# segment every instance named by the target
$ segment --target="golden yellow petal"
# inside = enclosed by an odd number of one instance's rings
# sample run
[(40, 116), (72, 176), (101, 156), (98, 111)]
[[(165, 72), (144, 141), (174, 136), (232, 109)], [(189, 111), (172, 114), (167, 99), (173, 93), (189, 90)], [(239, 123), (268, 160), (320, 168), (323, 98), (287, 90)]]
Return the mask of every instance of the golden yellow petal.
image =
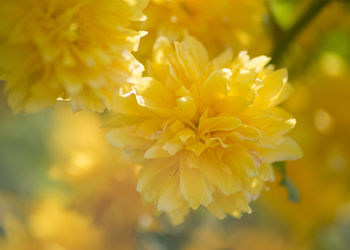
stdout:
[(211, 73), (204, 83), (202, 85), (200, 89), (200, 94), (203, 102), (209, 104), (214, 103), (218, 100), (225, 97), (228, 94), (229, 90), (229, 82), (232, 74), (230, 70), (225, 68), (224, 69), (220, 69), (215, 71)]
[(191, 96), (186, 96), (176, 99), (178, 112), (180, 115), (180, 116), (186, 119), (190, 120), (195, 117), (195, 116), (197, 112), (197, 108), (196, 104), (194, 100)]

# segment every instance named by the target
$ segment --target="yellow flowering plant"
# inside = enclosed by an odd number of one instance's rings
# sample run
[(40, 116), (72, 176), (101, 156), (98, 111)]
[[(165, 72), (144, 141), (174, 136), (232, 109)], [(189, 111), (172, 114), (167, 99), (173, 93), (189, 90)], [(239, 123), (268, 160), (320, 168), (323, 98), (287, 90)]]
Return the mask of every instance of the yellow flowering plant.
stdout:
[(54, 104), (58, 98), (70, 100), (73, 109), (77, 110), (85, 108), (96, 111), (101, 112), (110, 106), (113, 93), (118, 90), (119, 86), (139, 76), (143, 69), (142, 65), (138, 63), (131, 53), (137, 49), (140, 37), (146, 32), (139, 32), (130, 28), (130, 22), (144, 19), (142, 11), (149, 0), (104, 0), (100, 1), (92, 0), (72, 0), (68, 1), (60, 0), (2, 0), (0, 4), (0, 79), (7, 81), (4, 90), (8, 98), (9, 104), (16, 113), (24, 110), (28, 112), (36, 112)]
[[(348, 207), (350, 190), (349, 182), (349, 114), (347, 110), (350, 93), (348, 84), (350, 57), (349, 2), (327, 0), (71, 0), (0, 0), (0, 82), (5, 98), (0, 100), (0, 226), (0, 250), (39, 250), (220, 249), (348, 249), (345, 235), (349, 232), (348, 213), (340, 210)], [(240, 218), (254, 210), (254, 214)]]
[(263, 56), (250, 59), (246, 52), (241, 52), (234, 60), (232, 51), (228, 49), (213, 60), (209, 60), (207, 51), (197, 39), (187, 35), (183, 41), (171, 43), (164, 37), (160, 37), (155, 44), (149, 71), (151, 76), (142, 78), (138, 84), (121, 89), (120, 96), (116, 97), (114, 108), (117, 113), (109, 122), (110, 130), (107, 134), (107, 138), (112, 145), (139, 153), (146, 159), (140, 174), (137, 188), (144, 196), (146, 200), (154, 202), (159, 210), (167, 213), (175, 224), (182, 222), (190, 207), (195, 210), (202, 205), (219, 218), (223, 218), (227, 214), (240, 217), (242, 212), (250, 212), (249, 202), (257, 198), (266, 181), (272, 181), (274, 177), (271, 163), (278, 161), (295, 160), (301, 156), (301, 151), (295, 141), (286, 135), (295, 126), (295, 119), (278, 105), (288, 97), (292, 89), (287, 80), (286, 69), (274, 70), (272, 66), (266, 66), (270, 58)]

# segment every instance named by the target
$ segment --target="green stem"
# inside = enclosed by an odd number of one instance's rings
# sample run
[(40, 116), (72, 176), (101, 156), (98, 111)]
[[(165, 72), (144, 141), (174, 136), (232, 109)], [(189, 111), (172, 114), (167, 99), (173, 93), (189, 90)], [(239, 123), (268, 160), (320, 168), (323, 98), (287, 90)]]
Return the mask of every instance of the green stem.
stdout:
[(280, 40), (279, 38), (274, 49), (272, 53), (272, 58), (271, 63), (276, 65), (280, 64), (283, 58), (283, 56), (287, 50), (289, 46), (289, 45), (298, 35), (311, 21), (326, 5), (332, 1), (333, 0), (314, 0), (313, 2), (303, 15), (300, 18), (288, 31), (281, 35)]

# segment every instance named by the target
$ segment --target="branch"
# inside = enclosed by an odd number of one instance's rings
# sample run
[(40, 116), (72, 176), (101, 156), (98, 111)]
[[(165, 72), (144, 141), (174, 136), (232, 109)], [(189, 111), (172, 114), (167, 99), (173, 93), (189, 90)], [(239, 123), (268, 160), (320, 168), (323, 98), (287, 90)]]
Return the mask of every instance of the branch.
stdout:
[(271, 63), (276, 65), (280, 64), (283, 58), (283, 54), (285, 53), (289, 46), (289, 45), (299, 34), (311, 21), (317, 14), (321, 12), (321, 11), (326, 5), (332, 1), (333, 0), (314, 0), (312, 4), (310, 6), (295, 24), (286, 32), (285, 32), (277, 42), (275, 47), (272, 53), (272, 58)]

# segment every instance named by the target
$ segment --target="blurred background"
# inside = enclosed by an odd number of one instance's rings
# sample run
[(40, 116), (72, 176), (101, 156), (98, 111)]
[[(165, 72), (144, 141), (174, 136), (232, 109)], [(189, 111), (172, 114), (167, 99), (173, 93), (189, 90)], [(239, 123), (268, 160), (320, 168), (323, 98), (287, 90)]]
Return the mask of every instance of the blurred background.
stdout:
[(135, 189), (137, 172), (141, 168), (129, 160), (127, 154), (111, 147), (105, 142), (102, 117), (86, 111), (73, 114), (68, 104), (63, 102), (50, 109), (39, 114), (25, 114), (13, 115), (4, 98), (0, 97), (0, 250), (62, 250), (157, 249), (260, 250), (298, 249), (313, 250), (350, 250), (350, 33), (350, 1), (322, 0), (253, 0), (239, 1), (153, 0), (145, 11), (149, 21), (137, 26), (150, 32), (141, 42), (140, 50), (136, 55), (140, 61), (144, 61), (156, 36), (161, 34), (176, 39), (179, 26), (183, 25), (189, 32), (201, 39), (214, 56), (228, 44), (236, 51), (247, 49), (251, 55), (265, 54), (272, 57), (273, 63), (280, 67), (288, 67), (290, 81), (294, 87), (294, 94), (284, 105), (296, 118), (298, 123), (292, 134), (302, 148), (305, 156), (300, 160), (287, 163), (286, 169), (289, 180), (295, 186), (294, 195), (298, 195), (299, 201), (290, 201), (286, 187), (280, 184), (282, 176), (278, 177), (252, 206), (254, 212), (239, 219), (228, 218), (220, 221), (202, 209), (191, 214), (184, 224), (174, 228), (165, 217), (157, 213), (151, 204), (145, 204)]

